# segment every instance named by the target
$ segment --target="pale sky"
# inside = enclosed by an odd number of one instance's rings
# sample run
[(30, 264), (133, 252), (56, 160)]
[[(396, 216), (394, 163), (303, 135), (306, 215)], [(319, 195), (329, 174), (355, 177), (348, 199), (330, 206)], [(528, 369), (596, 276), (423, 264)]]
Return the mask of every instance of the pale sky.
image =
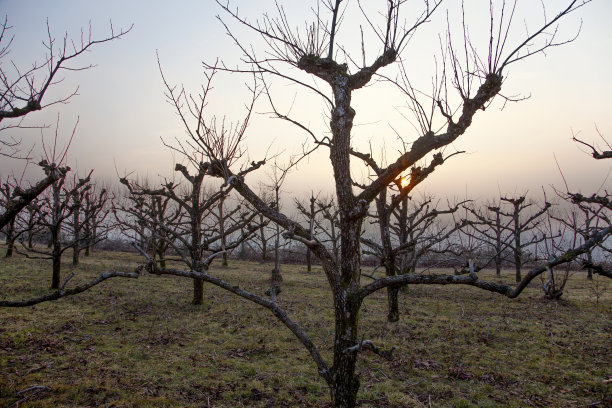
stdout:
[[(61, 135), (65, 142), (78, 116), (80, 121), (67, 163), (83, 173), (92, 168), (96, 177), (116, 181), (116, 167), (120, 174), (148, 175), (152, 181), (173, 171), (173, 157), (159, 139), (183, 138), (184, 132), (171, 106), (167, 104), (156, 60), (157, 49), (168, 81), (182, 83), (193, 93), (203, 81), (201, 61), (213, 62), (219, 57), (234, 67), (241, 57), (215, 16), (220, 13), (246, 44), (258, 42), (254, 35), (237, 26), (212, 0), (164, 2), (147, 0), (137, 1), (0, 0), (0, 10), (7, 15), (15, 36), (10, 57), (22, 68), (43, 57), (47, 17), (54, 36), (59, 40), (67, 30), (69, 38), (79, 39), (81, 27), (86, 31), (90, 20), (95, 38), (109, 33), (109, 19), (116, 30), (134, 25), (133, 30), (122, 39), (93, 48), (79, 63), (97, 65), (88, 71), (64, 73), (65, 80), (48, 94), (47, 101), (66, 94), (78, 84), (80, 92), (69, 103), (29, 115), (26, 124), (55, 124), (59, 111)], [(590, 193), (601, 187), (612, 189), (609, 162), (596, 162), (571, 140), (573, 130), (586, 141), (599, 143), (595, 124), (612, 144), (612, 24), (612, 1), (596, 0), (563, 21), (561, 35), (571, 36), (583, 21), (580, 36), (571, 43), (510, 66), (502, 94), (531, 96), (525, 101), (503, 105), (500, 97), (484, 112), (478, 112), (472, 125), (453, 147), (468, 153), (453, 157), (417, 189), (440, 196), (467, 196), (478, 199), (525, 192), (538, 196), (541, 187), (553, 184), (563, 189), (555, 155), (571, 189)], [(373, 145), (375, 155), (384, 149), (388, 161), (395, 159), (397, 148), (394, 128), (413, 141), (412, 126), (402, 116), (406, 98), (389, 96), (384, 86), (376, 86), (354, 93), (355, 117), (354, 147)], [(258, 160), (269, 147), (282, 158), (299, 150), (307, 135), (262, 113), (270, 111), (262, 97), (246, 141), (251, 159)], [(428, 90), (435, 54), (439, 54), (439, 34), (445, 26), (447, 13), (443, 8), (412, 39), (403, 55), (415, 83)], [(292, 173), (284, 190), (301, 197), (311, 190), (331, 192), (331, 169), (327, 163), (327, 151), (322, 150)], [(273, 92), (286, 110), (294, 102), (293, 112), (318, 131), (326, 132), (324, 104), (298, 87), (273, 82)], [(247, 94), (244, 85), (248, 77), (220, 77), (212, 96), (210, 111), (240, 120)], [(273, 1), (232, 0), (243, 15), (254, 21), (265, 11), (274, 12)], [(479, 29), (488, 27), (488, 2), (468, 0), (465, 9), (483, 23), (469, 26), (477, 43)], [(293, 25), (301, 25), (309, 11), (302, 1), (282, 1)], [(348, 16), (342, 41), (353, 49), (360, 50), (358, 24)], [(540, 2), (521, 0), (529, 28), (534, 30), (541, 16)], [(0, 158), (0, 176), (20, 172), (24, 163)], [(39, 132), (20, 131), (25, 145), (41, 144)], [(569, 1), (546, 1), (549, 16)], [(521, 17), (515, 23), (516, 35), (525, 33)], [(371, 60), (377, 52), (374, 47), (366, 52)], [(448, 21), (457, 21), (451, 9)], [(54, 133), (48, 130), (48, 144)]]

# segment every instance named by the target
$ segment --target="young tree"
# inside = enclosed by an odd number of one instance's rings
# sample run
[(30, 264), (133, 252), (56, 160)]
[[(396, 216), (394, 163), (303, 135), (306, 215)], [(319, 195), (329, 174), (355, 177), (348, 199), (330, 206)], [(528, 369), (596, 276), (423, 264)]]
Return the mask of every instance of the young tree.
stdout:
[(82, 208), (85, 222), (84, 221), (83, 230), (85, 237), (84, 247), (85, 251), (85, 256), (89, 256), (90, 252), (99, 240), (100, 232), (107, 229), (103, 227), (111, 210), (109, 206), (110, 200), (107, 187), (100, 187), (99, 183), (94, 183), (90, 189), (84, 194), (84, 204)]
[[(375, 256), (379, 261), (380, 266), (384, 267), (386, 276), (392, 276), (416, 272), (419, 260), (429, 253), (435, 253), (439, 254), (450, 251), (453, 246), (450, 237), (469, 223), (464, 220), (448, 227), (435, 224), (440, 222), (439, 216), (455, 213), (463, 203), (459, 203), (444, 210), (437, 210), (437, 204), (432, 205), (432, 198), (424, 198), (420, 201), (409, 205), (409, 193), (416, 184), (417, 179), (413, 178), (413, 184), (409, 185), (401, 179), (396, 181), (398, 193), (387, 200), (387, 190), (382, 191), (376, 199), (376, 212), (373, 216), (374, 222), (378, 224), (379, 230), (378, 240), (362, 238), (362, 243), (371, 250), (364, 252)], [(398, 295), (399, 287), (390, 285), (387, 289), (388, 309), (387, 321), (396, 323), (399, 319)], [(422, 173), (422, 169), (414, 169), (413, 174), (416, 170)]]
[(31, 256), (26, 253), (26, 256), (47, 259), (51, 259), (52, 263), (52, 272), (51, 289), (60, 289), (61, 265), (61, 259), (64, 252), (69, 249), (81, 244), (80, 236), (72, 236), (72, 240), (67, 238), (72, 232), (65, 222), (73, 215), (76, 208), (74, 197), (79, 196), (83, 190), (87, 190), (91, 179), (92, 170), (86, 178), (78, 179), (74, 178), (72, 185), (65, 186), (65, 177), (53, 183), (50, 193), (43, 198), (44, 205), (41, 205), (41, 220), (40, 224), (48, 230), (50, 237), (50, 251), (46, 251), (35, 247), (28, 251), (36, 255)]
[[(274, 239), (274, 227), (269, 225), (264, 215), (254, 209), (252, 209), (257, 215), (259, 227), (258, 231), (256, 232), (248, 242), (253, 248), (255, 252), (261, 255), (261, 261), (264, 262), (268, 261), (271, 244), (271, 240)], [(260, 195), (264, 201), (271, 203), (274, 202), (270, 195), (270, 192), (262, 187)]]
[[(250, 226), (244, 234), (230, 240), (230, 236), (250, 223), (257, 213), (252, 213), (251, 217), (241, 217), (239, 223), (229, 223), (235, 212), (223, 213), (218, 211), (220, 202), (225, 199), (231, 190), (231, 186), (214, 191), (204, 189), (204, 180), (209, 172), (209, 165), (201, 163), (192, 174), (185, 165), (177, 164), (174, 169), (181, 174), (187, 182), (187, 189), (181, 193), (179, 185), (172, 182), (166, 182), (162, 188), (155, 190), (135, 184), (123, 177), (119, 181), (128, 187), (131, 196), (150, 197), (154, 204), (167, 199), (176, 204), (179, 210), (169, 219), (160, 211), (156, 210), (155, 217), (148, 215), (147, 219), (137, 221), (150, 223), (152, 236), (157, 243), (172, 248), (187, 267), (194, 271), (208, 271), (213, 260), (217, 257), (236, 247), (251, 235), (256, 228)], [(200, 305), (204, 300), (203, 278), (193, 277), (193, 304)], [(165, 259), (160, 258), (160, 267), (165, 268)], [(204, 223), (206, 219), (214, 219), (211, 224)], [(133, 216), (139, 217), (139, 212), (132, 212)], [(219, 223), (219, 216), (223, 217)]]
[[(123, 195), (113, 203), (112, 210), (118, 227), (127, 238), (149, 253), (153, 259), (158, 259), (165, 268), (165, 257), (167, 246), (163, 243), (155, 238), (155, 232), (157, 224), (163, 224), (170, 228), (179, 216), (181, 211), (169, 208), (171, 199), (158, 196), (142, 195), (135, 195), (128, 191), (128, 195)], [(138, 181), (133, 182), (140, 187), (150, 189), (148, 180)], [(161, 230), (157, 234), (164, 234)]]
[(491, 248), (493, 255), (492, 259), (495, 266), (497, 276), (500, 277), (504, 261), (508, 258), (507, 255), (510, 237), (509, 230), (512, 218), (504, 218), (502, 214), (501, 203), (494, 203), (490, 202), (485, 205), (484, 210), (477, 208), (473, 205), (465, 206), (466, 210), (470, 213), (475, 221), (471, 225), (471, 231), (465, 232)]
[[(566, 182), (566, 193), (559, 195), (563, 198), (577, 207), (576, 211), (580, 211), (583, 216), (583, 221), (579, 224), (578, 228), (572, 228), (581, 236), (583, 241), (588, 241), (592, 235), (604, 230), (609, 229), (612, 224), (612, 200), (608, 191), (606, 190), (595, 193), (590, 196), (585, 196), (579, 193), (570, 192)], [(587, 276), (592, 279), (592, 272), (612, 279), (612, 272), (608, 265), (603, 262), (604, 256), (598, 262), (593, 259), (592, 251), (588, 251), (583, 258), (582, 262), (584, 268), (587, 268), (588, 274)], [(597, 134), (606, 147), (603, 149), (599, 148), (595, 143), (588, 143), (573, 136), (573, 140), (578, 143), (588, 147), (592, 153), (592, 157), (597, 160), (612, 159), (612, 147), (600, 131), (596, 128)], [(612, 254), (612, 246), (610, 246), (610, 240), (600, 242), (597, 246), (602, 253), (608, 255)]]
[[(525, 202), (526, 196), (523, 195), (517, 198), (500, 197), (502, 201), (510, 204), (510, 212), (498, 211), (501, 216), (509, 218), (511, 222), (507, 229), (511, 238), (509, 245), (513, 255), (513, 262), (515, 266), (515, 278), (517, 283), (521, 281), (522, 276), (521, 273), (526, 257), (526, 249), (535, 245), (545, 239), (543, 237), (533, 233), (542, 219), (541, 217), (546, 213), (551, 206), (550, 202), (545, 202), (543, 206), (535, 211), (528, 215), (526, 219), (524, 217), (524, 212), (535, 203), (531, 202)], [(531, 233), (531, 239), (524, 241), (525, 234)]]
[[(323, 208), (315, 209), (315, 204), (317, 199), (311, 191), (311, 196), (309, 199), (309, 206), (302, 204), (301, 200), (295, 199), (295, 204), (297, 209), (306, 219), (308, 223), (308, 228), (311, 238), (315, 232), (316, 219), (319, 214)], [(310, 272), (312, 271), (312, 258), (310, 249), (307, 246), (306, 259), (307, 271)]]

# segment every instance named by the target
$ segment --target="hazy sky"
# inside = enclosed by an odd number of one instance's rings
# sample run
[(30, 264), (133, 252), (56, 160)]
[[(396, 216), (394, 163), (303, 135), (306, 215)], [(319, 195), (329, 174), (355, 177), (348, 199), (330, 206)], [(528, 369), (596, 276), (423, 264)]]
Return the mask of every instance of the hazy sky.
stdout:
[[(172, 173), (173, 157), (160, 141), (185, 135), (180, 122), (166, 99), (156, 59), (157, 49), (166, 76), (172, 83), (184, 83), (188, 90), (196, 93), (203, 80), (201, 61), (213, 62), (220, 57), (230, 65), (240, 64), (240, 56), (215, 16), (220, 13), (232, 28), (236, 26), (212, 0), (190, 1), (136, 1), (0, 0), (0, 10), (7, 15), (15, 37), (10, 57), (22, 68), (45, 55), (41, 42), (46, 36), (46, 19), (58, 42), (67, 30), (69, 39), (79, 39), (81, 27), (87, 31), (90, 20), (95, 38), (108, 34), (110, 19), (116, 31), (134, 24), (133, 30), (122, 39), (93, 48), (77, 65), (97, 64), (88, 71), (64, 73), (65, 80), (50, 92), (47, 101), (66, 94), (78, 84), (80, 93), (68, 103), (28, 116), (28, 124), (54, 124), (60, 112), (60, 135), (65, 142), (78, 116), (81, 120), (69, 154), (69, 164), (81, 172), (94, 168), (96, 175), (110, 181), (116, 179), (116, 172), (147, 175), (153, 180)], [(612, 1), (596, 0), (566, 19), (560, 35), (571, 36), (583, 22), (580, 37), (571, 43), (513, 65), (507, 73), (502, 94), (530, 96), (526, 101), (504, 105), (500, 97), (484, 112), (478, 112), (473, 124), (453, 147), (468, 153), (453, 157), (418, 189), (434, 194), (478, 198), (525, 192), (540, 194), (540, 186), (563, 185), (554, 159), (555, 155), (571, 188), (591, 192), (603, 185), (611, 189), (610, 163), (596, 162), (571, 140), (572, 130), (588, 141), (597, 141), (595, 124), (612, 143), (612, 25)], [(391, 95), (384, 84), (355, 93), (354, 100), (356, 109), (354, 145), (362, 148), (372, 144), (374, 154), (384, 153), (389, 162), (397, 155), (397, 140), (394, 130), (413, 141), (415, 133), (405, 117), (405, 97)], [(270, 110), (262, 97), (246, 139), (251, 159), (258, 159), (269, 148), (281, 158), (298, 151), (307, 136), (264, 113)], [(443, 8), (413, 38), (403, 55), (413, 82), (427, 91), (440, 43), (439, 34), (446, 24), (447, 14)], [(283, 108), (293, 107), (299, 118), (321, 132), (326, 132), (324, 105), (300, 89), (283, 83), (273, 83), (273, 91)], [(302, 165), (289, 178), (285, 191), (298, 195), (307, 190), (331, 190), (331, 170), (324, 150)], [(228, 119), (240, 119), (247, 94), (244, 86), (247, 76), (220, 77), (212, 95), (211, 112), (228, 115)], [(475, 43), (482, 42), (478, 30), (488, 26), (488, 2), (469, 0), (466, 7), (475, 22), (470, 27)], [(541, 18), (540, 2), (522, 0), (521, 18), (516, 21), (516, 35), (524, 34), (523, 16), (531, 30)], [(274, 1), (231, 1), (252, 21), (266, 11), (274, 12)], [(302, 25), (309, 8), (300, 1), (282, 1), (293, 25)], [(359, 24), (348, 16), (342, 41), (359, 50)], [(21, 171), (23, 163), (1, 158), (0, 175)], [(26, 145), (36, 142), (40, 148), (40, 132), (19, 132)], [(235, 28), (245, 44), (258, 41), (250, 32)], [(549, 16), (569, 1), (547, 1)], [(458, 21), (452, 9), (447, 17), (454, 26)], [(46, 143), (52, 143), (53, 130), (48, 130)], [(367, 50), (367, 57), (374, 58), (376, 47)]]

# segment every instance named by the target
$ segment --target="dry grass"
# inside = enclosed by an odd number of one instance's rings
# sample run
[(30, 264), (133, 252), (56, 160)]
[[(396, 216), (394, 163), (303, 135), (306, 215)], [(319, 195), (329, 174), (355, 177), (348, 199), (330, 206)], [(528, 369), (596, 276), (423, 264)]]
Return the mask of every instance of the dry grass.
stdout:
[[(269, 312), (210, 285), (206, 285), (206, 303), (201, 307), (190, 306), (191, 282), (173, 277), (143, 276), (137, 280), (124, 279), (107, 282), (79, 296), (21, 309), (0, 309), (0, 406), (39, 407), (80, 406), (131, 407), (327, 407), (328, 391), (305, 349)], [(411, 287), (401, 293), (401, 321), (397, 324), (385, 323), (385, 294), (381, 292), (366, 300), (361, 317), (363, 336), (386, 348), (396, 346), (395, 360), (388, 362), (372, 354), (362, 354), (358, 365), (361, 375), (360, 404), (364, 407), (598, 407), (611, 406), (612, 346), (612, 282), (606, 279), (590, 282), (577, 273), (572, 279), (561, 302), (544, 301), (538, 288), (532, 287), (516, 301), (469, 287)], [(333, 321), (325, 278), (319, 268), (309, 274), (300, 266), (283, 266), (284, 283), (279, 301), (302, 326), (329, 359), (333, 336)], [(0, 261), (0, 298), (18, 299), (45, 292), (50, 280), (49, 264), (18, 258)], [(262, 295), (268, 284), (270, 265), (232, 261), (229, 268), (215, 267), (213, 273)], [(131, 270), (137, 260), (132, 254), (96, 253), (78, 268), (77, 281), (110, 268)], [(510, 271), (503, 279), (512, 280)]]

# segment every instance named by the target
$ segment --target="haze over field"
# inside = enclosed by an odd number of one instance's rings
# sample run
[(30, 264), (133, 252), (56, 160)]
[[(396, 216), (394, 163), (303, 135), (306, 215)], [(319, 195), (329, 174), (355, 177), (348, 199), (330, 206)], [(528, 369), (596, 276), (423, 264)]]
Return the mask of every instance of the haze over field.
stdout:
[[(71, 147), (68, 164), (82, 172), (93, 168), (97, 177), (116, 181), (116, 171), (155, 177), (172, 173), (174, 159), (159, 138), (170, 141), (185, 134), (180, 122), (166, 101), (156, 58), (157, 49), (166, 76), (171, 83), (184, 83), (188, 91), (196, 93), (203, 80), (201, 60), (211, 63), (221, 57), (230, 67), (240, 63), (240, 54), (215, 16), (222, 11), (212, 0), (174, 3), (155, 1), (108, 1), (99, 3), (62, 1), (32, 3), (15, 0), (0, 1), (15, 36), (10, 57), (22, 68), (43, 57), (47, 21), (58, 42), (66, 30), (70, 39), (79, 39), (81, 26), (87, 35), (89, 20), (95, 37), (108, 35), (110, 19), (115, 29), (135, 26), (125, 38), (94, 48), (78, 65), (97, 64), (93, 70), (66, 73), (65, 80), (50, 92), (49, 101), (66, 94), (79, 85), (79, 94), (66, 105), (56, 105), (27, 117), (27, 124), (54, 124), (61, 113), (60, 129), (65, 142), (79, 116), (77, 135)], [(570, 139), (574, 131), (588, 142), (599, 142), (595, 126), (612, 141), (612, 80), (612, 29), (608, 20), (612, 13), (612, 2), (594, 1), (565, 20), (560, 34), (570, 38), (583, 25), (576, 41), (512, 66), (503, 92), (507, 96), (530, 96), (526, 101), (505, 104), (500, 97), (484, 112), (479, 112), (466, 134), (453, 147), (467, 152), (455, 157), (439, 169), (417, 190), (444, 196), (494, 197), (500, 193), (529, 192), (538, 194), (541, 185), (562, 184), (554, 153), (572, 190), (592, 192), (612, 184), (607, 178), (611, 164), (594, 161)], [(399, 149), (396, 131), (408, 141), (415, 140), (415, 129), (406, 119), (406, 97), (389, 92), (387, 85), (373, 86), (355, 95), (356, 115), (353, 145), (367, 151), (371, 145), (373, 154), (393, 159)], [(270, 117), (266, 99), (260, 99), (246, 139), (251, 159), (259, 160), (266, 151), (279, 154), (280, 164), (291, 154), (300, 152), (302, 143), (308, 140), (304, 133)], [(403, 55), (411, 78), (417, 88), (428, 91), (435, 66), (433, 54), (439, 54), (441, 34), (446, 26), (446, 13), (441, 11), (413, 37)], [(272, 91), (284, 110), (291, 109), (322, 135), (328, 130), (324, 105), (315, 97), (285, 83), (275, 82)], [(248, 96), (247, 77), (220, 75), (211, 98), (210, 111), (234, 120), (241, 119)], [(327, 162), (327, 151), (321, 150), (293, 172), (284, 190), (300, 197), (311, 190), (331, 191), (331, 169)], [(264, 10), (274, 11), (274, 2), (233, 1), (243, 15), (254, 21)], [(310, 16), (308, 8), (297, 1), (284, 7), (294, 26), (303, 26), (303, 16)], [(538, 2), (522, 1), (520, 12), (528, 21), (540, 22), (542, 11)], [(0, 174), (20, 173), (24, 163), (2, 158)], [(347, 14), (345, 35), (355, 35), (354, 47), (360, 60), (359, 29), (352, 26), (352, 16)], [(39, 131), (25, 130), (14, 134), (23, 137), (24, 145), (41, 144)], [(481, 9), (472, 14), (472, 22), (488, 21), (488, 4), (481, 1)], [(456, 9), (448, 12), (450, 24), (460, 23)], [(246, 33), (226, 16), (221, 15), (239, 35)], [(474, 23), (469, 26), (477, 42), (480, 26)], [(41, 173), (34, 165), (29, 172), (34, 179)], [(259, 40), (250, 35), (241, 37), (257, 45)], [(372, 47), (368, 56), (373, 57), (379, 49)], [(254, 176), (266, 180), (266, 171)], [(49, 130), (46, 137), (49, 144), (53, 132)], [(545, 10), (550, 17), (558, 10)]]

